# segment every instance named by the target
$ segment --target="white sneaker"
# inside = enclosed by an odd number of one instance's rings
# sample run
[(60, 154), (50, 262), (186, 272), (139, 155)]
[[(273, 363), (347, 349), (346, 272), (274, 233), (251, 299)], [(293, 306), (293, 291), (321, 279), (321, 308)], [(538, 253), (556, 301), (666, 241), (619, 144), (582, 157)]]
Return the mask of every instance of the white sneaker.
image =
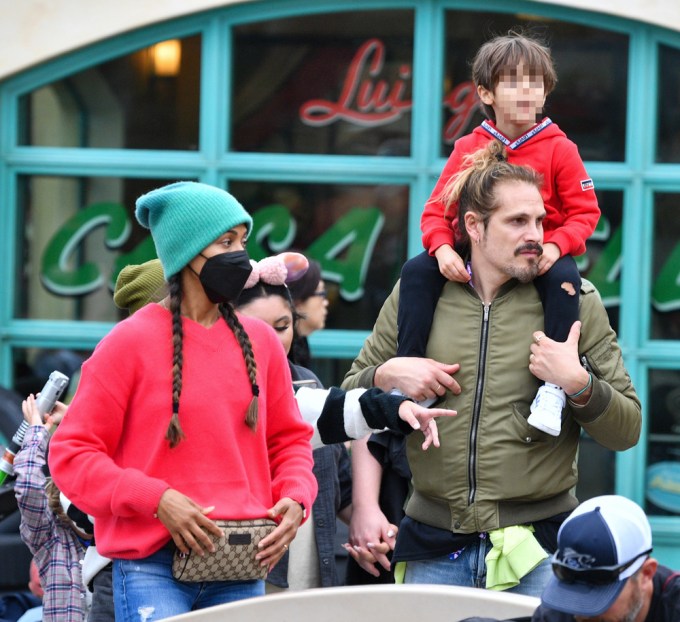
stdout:
[(561, 421), (562, 411), (566, 403), (566, 398), (565, 393), (562, 388), (553, 384), (547, 383), (540, 387), (531, 405), (530, 409), (531, 413), (527, 421), (530, 425), (544, 432), (553, 436), (559, 436), (561, 429)]

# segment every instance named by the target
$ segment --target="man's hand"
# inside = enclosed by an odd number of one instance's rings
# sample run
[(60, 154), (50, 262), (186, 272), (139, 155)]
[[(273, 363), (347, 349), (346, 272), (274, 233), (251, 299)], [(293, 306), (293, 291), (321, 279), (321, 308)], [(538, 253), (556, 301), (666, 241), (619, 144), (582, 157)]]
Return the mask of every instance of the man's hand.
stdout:
[[(580, 334), (581, 322), (577, 321), (572, 326), (566, 341), (562, 343), (552, 340), (540, 331), (534, 333), (534, 342), (530, 345), (529, 369), (535, 376), (544, 381), (561, 386), (567, 395), (576, 393), (585, 387), (589, 381), (589, 374), (582, 366), (579, 359), (578, 345)], [(581, 401), (586, 402), (591, 392), (587, 391)]]
[(460, 364), (450, 364), (440, 363), (430, 358), (406, 357), (394, 357), (377, 367), (374, 379), (374, 385), (386, 391), (396, 388), (404, 394), (417, 401), (443, 396), (447, 390), (457, 395), (462, 391), (458, 383), (452, 376), (460, 369)]
[(399, 417), (417, 430), (422, 430), (425, 437), (422, 447), (423, 450), (427, 450), (431, 444), (436, 447), (440, 446), (439, 441), (437, 424), (434, 418), (442, 416), (455, 416), (458, 412), (453, 410), (440, 408), (426, 408), (406, 399), (400, 406), (399, 411)]
[(452, 246), (445, 244), (436, 249), (434, 255), (438, 263), (440, 273), (450, 281), (466, 283), (471, 279), (463, 260), (458, 253), (454, 250)]
[(214, 510), (214, 506), (208, 507), (202, 507), (185, 495), (174, 489), (167, 489), (161, 497), (157, 511), (157, 517), (165, 525), (179, 550), (184, 553), (189, 553), (190, 550), (201, 556), (207, 551), (214, 552), (215, 548), (213, 543), (208, 535), (209, 533), (219, 538), (223, 533), (216, 523), (205, 516)]

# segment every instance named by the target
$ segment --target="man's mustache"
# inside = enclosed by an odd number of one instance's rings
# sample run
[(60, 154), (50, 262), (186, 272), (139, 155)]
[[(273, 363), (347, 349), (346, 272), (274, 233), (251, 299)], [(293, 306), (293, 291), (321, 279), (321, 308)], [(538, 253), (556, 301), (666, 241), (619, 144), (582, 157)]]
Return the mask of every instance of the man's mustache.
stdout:
[(528, 243), (518, 247), (515, 251), (515, 256), (517, 256), (521, 253), (527, 251), (535, 251), (539, 256), (543, 254), (543, 248), (540, 244), (536, 243)]

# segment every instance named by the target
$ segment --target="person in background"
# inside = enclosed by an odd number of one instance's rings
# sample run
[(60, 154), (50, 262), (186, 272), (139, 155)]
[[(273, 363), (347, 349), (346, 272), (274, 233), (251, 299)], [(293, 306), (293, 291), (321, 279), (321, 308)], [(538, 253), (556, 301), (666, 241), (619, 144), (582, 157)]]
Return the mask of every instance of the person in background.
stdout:
[(196, 182), (176, 182), (152, 191), (136, 200), (136, 217), (142, 226), (149, 228), (168, 283), (169, 295), (159, 303), (149, 304), (113, 327), (84, 364), (78, 390), (51, 444), (50, 467), (54, 480), (79, 507), (94, 517), (99, 553), (113, 559), (113, 590), (116, 621), (137, 622), (142, 611), (147, 618), (156, 620), (265, 593), (263, 580), (184, 582), (173, 578), (171, 566), (175, 551), (200, 555), (215, 551), (212, 537), (223, 535), (214, 519), (274, 518), (279, 526), (260, 542), (256, 559), (262, 567), (273, 567), (287, 550), (318, 491), (312, 472), (311, 427), (302, 420), (292, 393), (290, 374), (284, 350), (270, 327), (260, 321), (236, 314), (233, 305), (252, 269), (244, 247), (252, 226), (252, 218), (232, 195), (219, 188)]
[(16, 592), (8, 592), (0, 595), (0, 622), (40, 622), (42, 619), (42, 600), (44, 592), (40, 583), (39, 572), (34, 560), (31, 559), (29, 566), (29, 575), (28, 590), (24, 590)]
[(308, 338), (312, 333), (325, 327), (329, 304), (327, 295), (326, 286), (322, 278), (320, 264), (314, 260), (309, 260), (309, 268), (302, 276), (289, 284), (290, 291), (298, 317), (296, 324), (296, 335), (288, 357), (294, 362), (306, 368), (311, 368), (311, 356), (309, 347)]
[(673, 622), (680, 620), (680, 573), (659, 564), (652, 556), (652, 534), (650, 524), (643, 510), (633, 501), (619, 495), (606, 495), (589, 499), (578, 506), (562, 524), (557, 537), (557, 550), (552, 559), (553, 575), (541, 596), (541, 604), (532, 618), (533, 622)]
[[(40, 580), (39, 571), (34, 559), (32, 560), (30, 566), (30, 578), (28, 586), (31, 593), (38, 598), (43, 599), (44, 593)], [(42, 605), (28, 610), (16, 621), (18, 622), (41, 622), (43, 618), (43, 610)]]
[(43, 594), (42, 621), (47, 622), (82, 622), (86, 619), (88, 604), (87, 594), (82, 580), (81, 565), (86, 549), (93, 537), (89, 521), (70, 504), (51, 479), (46, 479), (43, 469), (46, 463), (46, 452), (51, 429), (62, 420), (66, 412), (66, 405), (58, 401), (44, 422), (32, 393), (22, 404), (23, 417), (29, 424), (21, 449), (15, 457), (14, 470), (16, 477), (14, 488), (21, 515), (20, 533), (23, 540), (30, 549), (39, 572)]
[[(319, 487), (319, 492), (310, 511), (310, 518), (298, 531), (298, 535), (281, 561), (268, 575), (266, 592), (270, 593), (284, 589), (299, 590), (311, 588), (336, 586), (340, 584), (336, 569), (334, 548), (337, 516), (347, 522), (351, 513), (351, 475), (349, 457), (346, 448), (341, 442), (313, 449), (314, 464), (313, 471)], [(263, 320), (275, 330), (287, 354), (289, 354), (296, 332), (296, 326), (303, 320), (299, 317), (286, 282), (289, 273), (284, 258), (308, 265), (303, 255), (291, 253), (286, 255), (267, 258), (257, 263), (253, 262), (253, 271), (235, 305), (240, 313)], [(303, 395), (316, 395), (304, 389), (323, 389), (323, 384), (311, 370), (289, 361), (293, 387), (298, 389), (298, 405), (304, 410)], [(298, 270), (291, 285), (305, 278)]]

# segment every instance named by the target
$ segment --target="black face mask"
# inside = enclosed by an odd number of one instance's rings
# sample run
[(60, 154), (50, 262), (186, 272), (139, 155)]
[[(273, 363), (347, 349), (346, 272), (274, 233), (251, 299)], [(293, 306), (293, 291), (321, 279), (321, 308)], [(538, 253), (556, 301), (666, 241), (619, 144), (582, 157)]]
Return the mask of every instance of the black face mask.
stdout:
[(247, 251), (224, 252), (207, 259), (200, 272), (199, 279), (209, 300), (214, 303), (226, 303), (235, 301), (240, 294), (252, 270)]

